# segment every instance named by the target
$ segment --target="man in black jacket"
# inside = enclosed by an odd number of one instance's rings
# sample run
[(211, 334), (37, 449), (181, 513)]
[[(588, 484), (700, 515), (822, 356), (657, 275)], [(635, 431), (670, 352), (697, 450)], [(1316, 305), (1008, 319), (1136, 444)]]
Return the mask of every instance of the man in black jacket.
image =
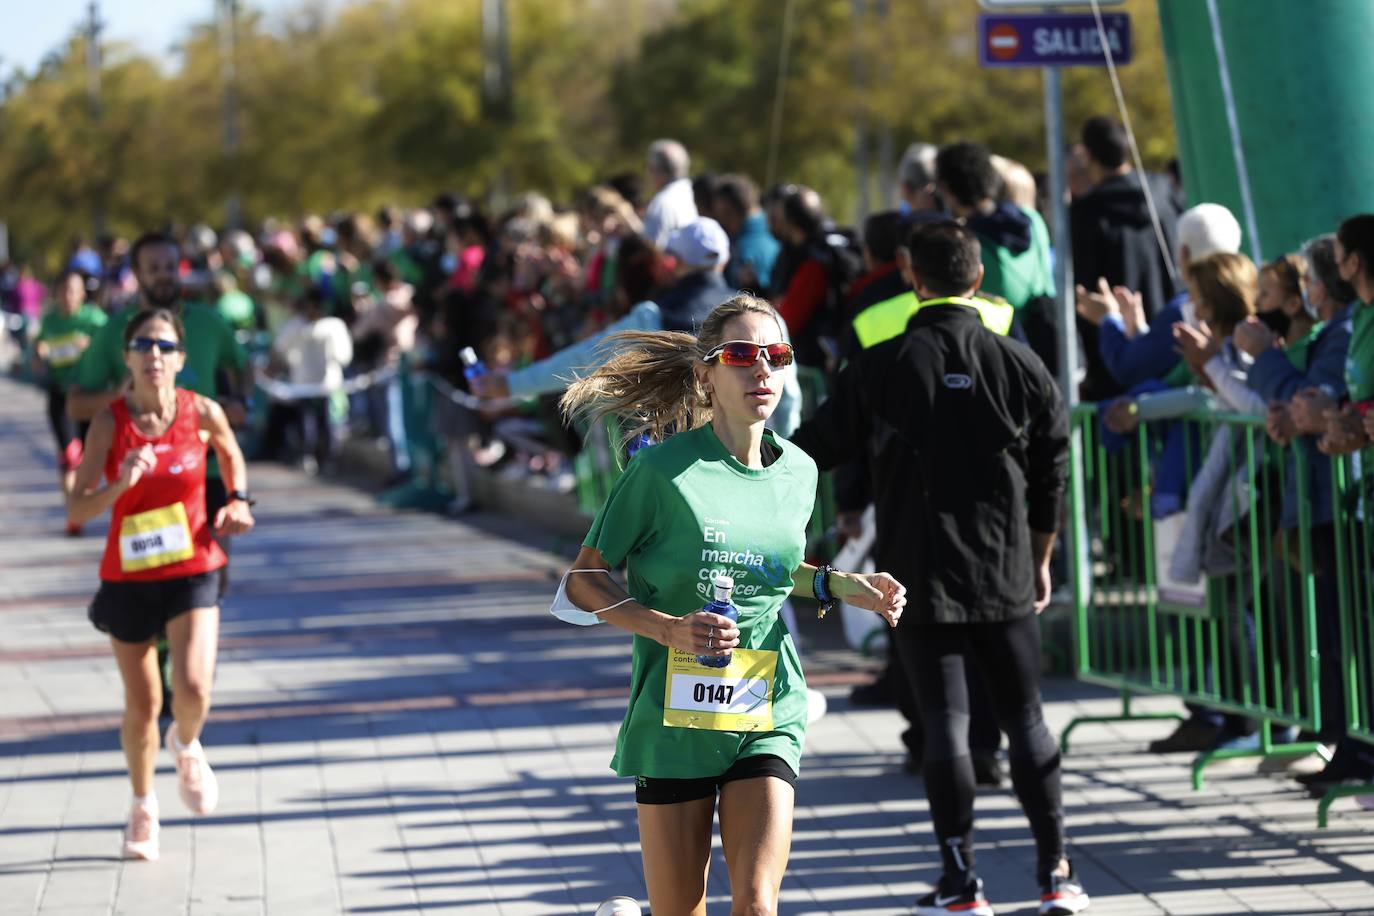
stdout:
[[(1164, 179), (1136, 173), (1131, 164), (1127, 134), (1120, 124), (1102, 116), (1087, 120), (1081, 132), (1092, 189), (1081, 197), (1075, 198), (1070, 207), (1070, 228), (1075, 284), (1096, 290), (1101, 277), (1112, 287), (1119, 285), (1140, 292), (1147, 319), (1152, 320), (1178, 291), (1169, 260), (1176, 248), (1178, 214), (1173, 196)], [(1100, 358), (1096, 326), (1080, 319), (1078, 323), (1087, 363), (1083, 394), (1085, 400), (1098, 400), (1120, 393), (1120, 388)], [(1145, 193), (1148, 181), (1160, 226), (1157, 233)]]
[(987, 680), (1000, 725), (1009, 738), (1012, 782), (1035, 836), (1043, 914), (1078, 913), (1089, 904), (1065, 854), (1058, 749), (1043, 720), (1039, 690), (1040, 634), (1036, 616), (1050, 601), (1049, 563), (1062, 508), (1069, 461), (1067, 412), (1051, 374), (1028, 347), (986, 330), (976, 310), (944, 299), (973, 296), (983, 276), (978, 238), (955, 222), (921, 225), (912, 233), (912, 274), (922, 306), (902, 336), (862, 352), (836, 377), (831, 396), (791, 440), (826, 468), (867, 453), (876, 505), (877, 563), (908, 586), (908, 614), (893, 635), (926, 725), (924, 780), (945, 871), (936, 889), (917, 902), (917, 916), (951, 913), (990, 913), (974, 868), (972, 837), (975, 784), (968, 743), (969, 707), (964, 666), (976, 662)]

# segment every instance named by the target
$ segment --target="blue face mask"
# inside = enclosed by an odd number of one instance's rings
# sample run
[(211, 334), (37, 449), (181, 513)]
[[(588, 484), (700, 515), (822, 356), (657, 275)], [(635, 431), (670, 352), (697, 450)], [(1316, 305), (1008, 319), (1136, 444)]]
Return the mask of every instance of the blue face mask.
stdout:
[(450, 275), (455, 272), (458, 266), (458, 257), (455, 253), (446, 251), (441, 258), (440, 263), (441, 269), (445, 275)]

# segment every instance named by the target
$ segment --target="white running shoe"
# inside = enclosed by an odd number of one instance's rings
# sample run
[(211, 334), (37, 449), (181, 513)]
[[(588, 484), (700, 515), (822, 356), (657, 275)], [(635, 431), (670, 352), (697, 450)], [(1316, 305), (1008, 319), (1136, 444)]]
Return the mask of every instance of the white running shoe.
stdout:
[(826, 696), (818, 690), (807, 687), (808, 713), (808, 724), (813, 723), (823, 717), (828, 709), (828, 702)]
[(624, 896), (615, 896), (601, 903), (596, 911), (594, 916), (642, 916), (642, 910), (635, 899)]
[(165, 741), (167, 748), (173, 755), (177, 772), (180, 798), (192, 814), (203, 815), (212, 812), (217, 805), (219, 792), (217, 780), (207, 761), (199, 738), (185, 747), (180, 747), (175, 734), (176, 724), (174, 721), (166, 732)]
[(122, 858), (132, 860), (156, 861), (160, 855), (159, 835), (160, 829), (157, 805), (135, 803), (131, 808), (128, 820), (123, 834)]

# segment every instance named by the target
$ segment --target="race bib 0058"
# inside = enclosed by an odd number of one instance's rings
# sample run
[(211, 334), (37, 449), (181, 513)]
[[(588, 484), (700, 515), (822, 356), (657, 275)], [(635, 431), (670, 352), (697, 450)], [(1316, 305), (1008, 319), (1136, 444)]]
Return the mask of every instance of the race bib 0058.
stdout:
[(122, 570), (127, 573), (151, 569), (190, 559), (195, 555), (185, 507), (180, 501), (172, 505), (124, 517), (120, 526), (119, 541)]
[(740, 732), (767, 731), (773, 729), (772, 700), (778, 655), (776, 651), (734, 649), (729, 666), (722, 668), (708, 668), (697, 663), (693, 654), (670, 648), (666, 681), (663, 722), (664, 726)]

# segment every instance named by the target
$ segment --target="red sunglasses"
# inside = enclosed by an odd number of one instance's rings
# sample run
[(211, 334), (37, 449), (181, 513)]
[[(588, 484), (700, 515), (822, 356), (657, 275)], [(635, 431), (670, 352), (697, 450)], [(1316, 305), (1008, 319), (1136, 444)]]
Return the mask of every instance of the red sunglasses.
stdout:
[(756, 363), (762, 353), (770, 367), (775, 370), (785, 368), (793, 363), (793, 348), (789, 343), (781, 342), (765, 345), (744, 341), (730, 341), (721, 344), (710, 351), (703, 358), (703, 362), (710, 362), (718, 358), (721, 365), (736, 367), (751, 367)]

